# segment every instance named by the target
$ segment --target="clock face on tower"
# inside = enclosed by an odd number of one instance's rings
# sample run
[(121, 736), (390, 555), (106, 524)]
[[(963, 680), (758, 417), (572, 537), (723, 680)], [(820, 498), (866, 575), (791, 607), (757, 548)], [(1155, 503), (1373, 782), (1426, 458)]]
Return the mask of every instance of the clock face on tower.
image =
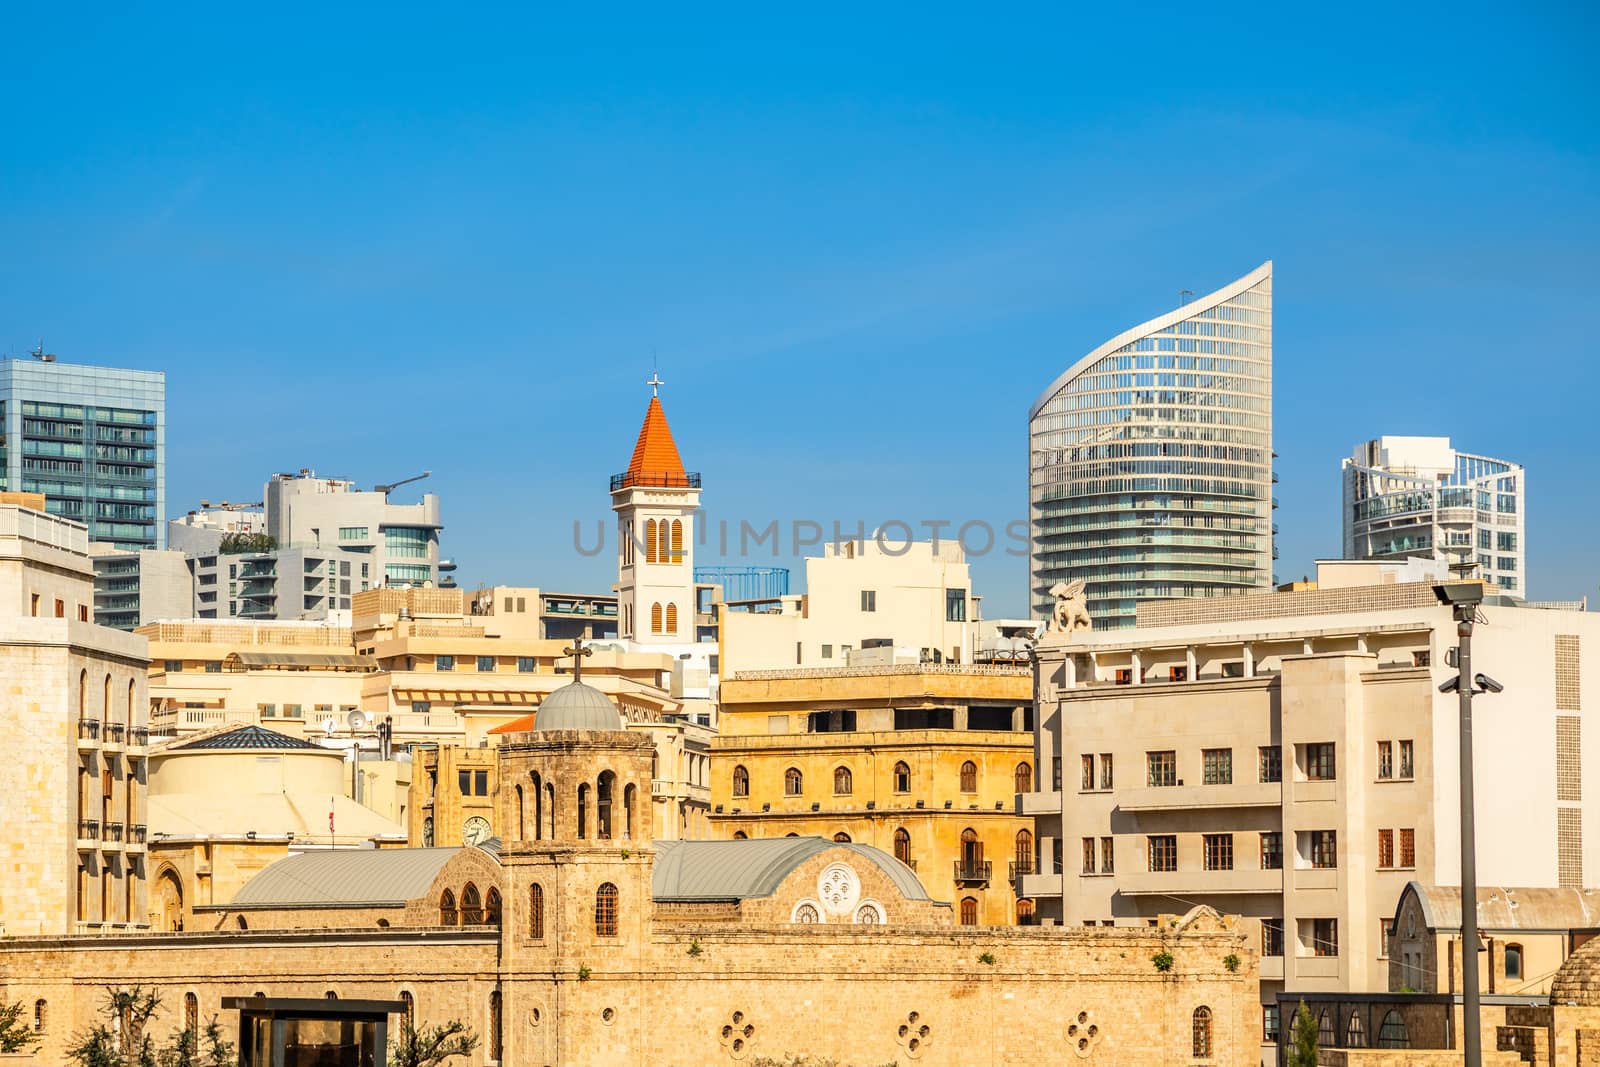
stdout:
[(467, 819), (463, 825), (462, 838), (463, 844), (469, 846), (477, 845), (489, 839), (492, 832), (490, 823), (484, 818), (480, 816), (474, 816)]

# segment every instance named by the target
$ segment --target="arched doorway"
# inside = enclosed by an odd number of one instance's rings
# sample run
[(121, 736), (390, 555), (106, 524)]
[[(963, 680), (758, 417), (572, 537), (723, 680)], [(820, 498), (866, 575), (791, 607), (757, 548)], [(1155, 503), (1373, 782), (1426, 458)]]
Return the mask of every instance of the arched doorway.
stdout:
[(184, 926), (183, 888), (178, 875), (170, 866), (163, 869), (157, 881), (154, 910), (156, 914), (157, 929), (167, 932), (181, 932)]

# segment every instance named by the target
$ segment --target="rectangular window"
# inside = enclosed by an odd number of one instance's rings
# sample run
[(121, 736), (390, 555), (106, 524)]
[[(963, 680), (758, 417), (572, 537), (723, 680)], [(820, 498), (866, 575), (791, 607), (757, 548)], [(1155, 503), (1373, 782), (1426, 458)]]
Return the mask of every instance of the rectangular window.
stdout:
[(183, 671), (183, 661), (169, 659), (164, 661), (164, 665), (166, 673), (178, 673)]
[(821, 645), (821, 658), (826, 659), (833, 658), (833, 650), (832, 645), (828, 644)]
[(1232, 749), (1204, 749), (1203, 754), (1203, 782), (1207, 785), (1232, 784)]
[(967, 616), (966, 605), (967, 601), (965, 589), (946, 589), (946, 622), (965, 622)]
[(1282, 835), (1280, 831), (1272, 831), (1260, 833), (1260, 865), (1262, 870), (1282, 870)]
[(876, 594), (874, 590), (861, 590), (861, 611), (865, 613), (876, 611)]
[(1281, 957), (1284, 953), (1284, 933), (1283, 918), (1268, 918), (1262, 920), (1262, 947), (1261, 954), (1265, 957)]
[(1411, 653), (1414, 667), (1429, 667), (1431, 664), (1431, 652), (1428, 650), (1418, 650)]
[(1222, 833), (1220, 834), (1205, 834), (1203, 839), (1205, 869), (1212, 871), (1231, 871), (1234, 865), (1234, 842), (1232, 833)]
[(205, 673), (221, 673), (222, 665), (222, 661), (206, 661), (205, 668)]
[(435, 670), (439, 672), (449, 672), (454, 670), (455, 662), (455, 657), (452, 655), (436, 655), (435, 660)]
[(1336, 918), (1321, 918), (1312, 920), (1312, 932), (1313, 954), (1319, 957), (1336, 957), (1338, 953), (1338, 927)]
[(1151, 787), (1168, 787), (1176, 785), (1176, 762), (1175, 751), (1167, 750), (1147, 752), (1147, 785)]
[(1082, 866), (1081, 873), (1087, 875), (1096, 873), (1096, 840), (1091, 837), (1084, 837), (1082, 841)]
[(1112, 837), (1102, 837), (1101, 842), (1101, 873), (1110, 874), (1114, 873), (1114, 849)]
[(1378, 829), (1377, 865), (1379, 869), (1389, 869), (1394, 867), (1395, 854), (1394, 849), (1394, 833), (1392, 829)]
[[(1263, 1005), (1263, 1034), (1262, 1043), (1267, 1044), (1275, 1044), (1279, 1041), (1280, 1027), (1280, 1015), (1278, 1006), (1275, 1004)], [(1281, 955), (1281, 951), (1277, 954)]]
[(479, 796), (488, 796), (488, 775), (487, 770), (478, 770), (474, 772), (474, 795)]
[(410, 705), (412, 713), (428, 713), (431, 707), (431, 702), (423, 700), (413, 700)]
[(1503, 552), (1512, 552), (1516, 551), (1517, 545), (1517, 535), (1513, 532), (1498, 532), (1496, 535), (1496, 550)]
[(467, 770), (460, 770), (458, 773), (458, 785), (460, 794), (464, 796), (471, 796), (471, 772)]
[(1052, 790), (1059, 793), (1062, 789), (1063, 773), (1062, 759), (1059, 755), (1052, 758)]
[(339, 527), (339, 537), (341, 541), (364, 540), (369, 539), (369, 527)]
[(1309, 850), (1311, 866), (1315, 869), (1337, 869), (1337, 834), (1335, 830), (1309, 830)]
[(1088, 791), (1093, 789), (1095, 780), (1094, 773), (1094, 755), (1085, 753), (1081, 758), (1081, 790)]
[(488, 672), (494, 672), (496, 668), (496, 658), (493, 656), (480, 655), (476, 657), (476, 670), (481, 673)]
[(1176, 872), (1176, 835), (1152, 835), (1147, 837), (1148, 870), (1152, 872)]
[(1100, 758), (1100, 789), (1110, 791), (1113, 787), (1113, 756), (1109, 753), (1101, 753)]
[(265, 718), (269, 718), (276, 717), (276, 704), (258, 704), (258, 716)]
[(1281, 782), (1282, 774), (1282, 749), (1276, 746), (1261, 746), (1258, 753), (1259, 781), (1263, 783), (1276, 783)]
[(1241, 661), (1231, 661), (1222, 663), (1222, 677), (1226, 679), (1242, 678), (1244, 665)]
[(1415, 868), (1415, 829), (1405, 828), (1399, 830), (1399, 867), (1407, 869)]
[(536, 661), (534, 657), (527, 656), (517, 657), (517, 671), (520, 673), (534, 673), (536, 670)]
[(1399, 750), (1399, 779), (1413, 779), (1413, 740), (1400, 740), (1398, 744)]
[(1377, 742), (1377, 779), (1386, 780), (1393, 778), (1393, 742), (1385, 740)]
[(295, 704), (288, 704), (284, 705), (283, 713), (285, 717), (299, 719), (303, 717), (302, 704)]
[(1330, 742), (1308, 744), (1304, 746), (1304, 765), (1306, 779), (1314, 781), (1329, 781), (1336, 780), (1335, 744)]

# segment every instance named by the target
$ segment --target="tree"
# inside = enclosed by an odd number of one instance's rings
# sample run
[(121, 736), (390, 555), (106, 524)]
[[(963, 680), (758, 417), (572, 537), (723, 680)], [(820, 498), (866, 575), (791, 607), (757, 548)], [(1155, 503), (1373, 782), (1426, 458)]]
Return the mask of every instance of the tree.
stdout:
[(1293, 1037), (1294, 1046), (1289, 1055), (1289, 1067), (1318, 1067), (1318, 1020), (1309, 1009), (1305, 1001), (1301, 999), (1295, 1018)]
[(467, 1057), (478, 1047), (479, 1039), (461, 1020), (452, 1020), (447, 1023), (418, 1030), (409, 1018), (404, 1020), (398, 1038), (392, 1043), (389, 1056), (390, 1067), (439, 1067), (457, 1056)]
[(146, 1030), (161, 1003), (160, 994), (135, 987), (130, 990), (107, 989), (101, 1012), (116, 1028), (102, 1022), (75, 1035), (67, 1051), (68, 1059), (82, 1067), (237, 1067), (233, 1045), (224, 1039), (220, 1026), (214, 1017), (201, 1034), (190, 1028), (174, 1031), (165, 1044), (158, 1047)]
[(27, 1024), (24, 1006), (21, 1002), (11, 1003), (0, 1001), (0, 1053), (17, 1053), (24, 1052), (33, 1044), (39, 1042), (39, 1035)]
[(219, 554), (245, 554), (267, 552), (274, 550), (278, 545), (271, 535), (264, 533), (230, 533), (223, 537), (219, 546)]

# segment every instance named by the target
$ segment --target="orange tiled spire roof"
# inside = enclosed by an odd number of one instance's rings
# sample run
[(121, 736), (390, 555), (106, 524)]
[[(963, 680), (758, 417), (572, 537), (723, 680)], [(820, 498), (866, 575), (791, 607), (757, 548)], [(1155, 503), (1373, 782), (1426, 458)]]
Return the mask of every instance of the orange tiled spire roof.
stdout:
[(663, 382), (654, 374), (648, 383), (652, 388), (652, 396), (626, 473), (614, 482), (613, 488), (638, 485), (645, 486), (688, 486), (692, 481), (685, 471), (658, 395), (658, 388)]

